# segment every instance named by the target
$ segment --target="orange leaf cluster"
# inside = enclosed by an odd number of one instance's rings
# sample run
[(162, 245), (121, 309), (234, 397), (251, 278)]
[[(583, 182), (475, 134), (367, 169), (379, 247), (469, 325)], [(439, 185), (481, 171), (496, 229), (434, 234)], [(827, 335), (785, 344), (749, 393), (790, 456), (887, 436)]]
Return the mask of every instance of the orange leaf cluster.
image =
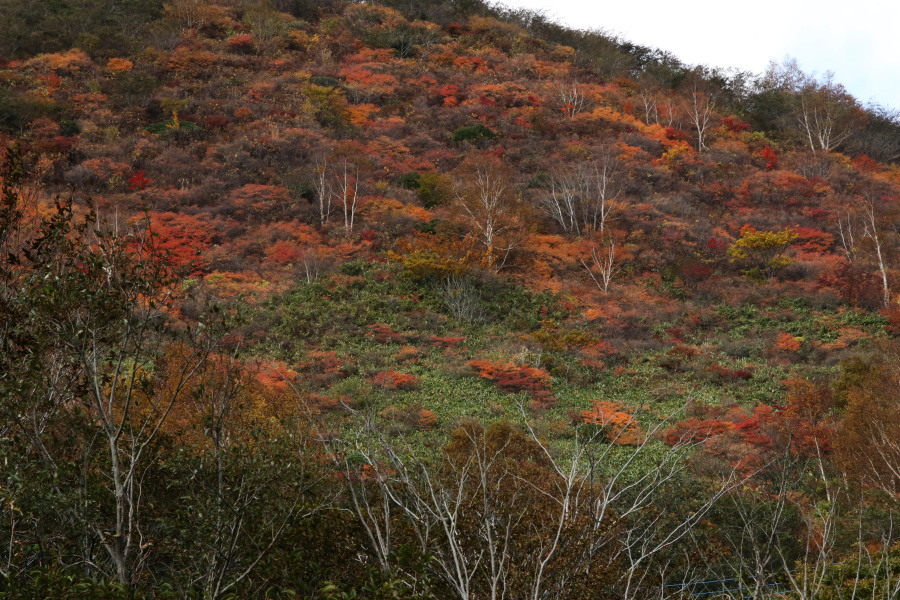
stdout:
[(132, 61), (126, 59), (120, 58), (111, 58), (107, 63), (107, 69), (113, 72), (117, 73), (126, 72), (132, 70), (134, 65)]
[(400, 407), (393, 405), (387, 407), (379, 414), (384, 418), (397, 422), (421, 431), (433, 429), (437, 424), (438, 420), (437, 416), (433, 411), (426, 409), (416, 403), (405, 407)]
[(255, 40), (251, 33), (242, 33), (233, 36), (227, 40), (227, 44), (230, 49), (240, 51), (250, 51), (254, 49), (255, 44)]
[(799, 350), (802, 344), (802, 340), (784, 332), (778, 335), (774, 344), (774, 349), (787, 352), (795, 352)]
[(581, 411), (581, 420), (585, 423), (596, 425), (604, 428), (604, 434), (609, 442), (619, 445), (637, 445), (643, 442), (644, 435), (636, 418), (632, 408), (615, 401), (600, 400), (594, 402), (592, 409)]
[(341, 70), (340, 75), (351, 85), (380, 94), (393, 94), (397, 88), (398, 80), (393, 75), (381, 73), (377, 73), (360, 65), (352, 65)]
[(348, 365), (346, 360), (338, 356), (335, 351), (310, 350), (307, 354), (306, 359), (300, 362), (297, 369), (303, 373), (307, 383), (313, 386), (324, 387), (346, 376)]
[(215, 229), (206, 221), (200, 218), (181, 213), (165, 212), (165, 213), (149, 213), (149, 229), (154, 238), (154, 247), (163, 262), (174, 269), (195, 272), (203, 269), (208, 263), (203, 259), (202, 254), (209, 246)]
[(118, 177), (125, 178), (127, 174), (131, 171), (131, 166), (125, 163), (115, 161), (105, 157), (85, 160), (80, 165), (90, 171), (100, 179), (106, 181), (114, 177)]
[(78, 49), (72, 49), (64, 52), (43, 54), (31, 59), (26, 62), (26, 66), (58, 71), (78, 71), (88, 67), (92, 64), (89, 56), (84, 52)]
[(815, 254), (824, 254), (830, 251), (833, 247), (835, 240), (835, 236), (829, 233), (810, 227), (794, 227), (793, 230), (797, 235), (797, 239), (792, 246), (798, 250)]
[(296, 380), (298, 373), (288, 367), (282, 362), (278, 361), (263, 363), (257, 375), (257, 380), (265, 386), (273, 389), (284, 391), (290, 389), (291, 383)]
[(487, 62), (483, 58), (472, 56), (463, 56), (455, 58), (453, 62), (453, 67), (460, 70), (478, 73), (491, 73), (491, 70)]
[(716, 363), (715, 363), (708, 367), (708, 371), (718, 376), (725, 381), (732, 381), (747, 380), (753, 377), (753, 368), (744, 368), (732, 369)]
[(415, 346), (408, 345), (400, 348), (400, 350), (393, 357), (399, 362), (407, 362), (417, 363), (421, 354), (419, 349)]
[(770, 462), (774, 455), (788, 451), (800, 456), (816, 456), (831, 450), (834, 427), (834, 400), (829, 390), (804, 380), (794, 379), (783, 382), (788, 389), (786, 405), (782, 407), (759, 405), (750, 412), (736, 405), (703, 407), (697, 414), (677, 423), (665, 433), (664, 440), (671, 445), (683, 443), (699, 443), (709, 453), (722, 458), (745, 473), (751, 472)]

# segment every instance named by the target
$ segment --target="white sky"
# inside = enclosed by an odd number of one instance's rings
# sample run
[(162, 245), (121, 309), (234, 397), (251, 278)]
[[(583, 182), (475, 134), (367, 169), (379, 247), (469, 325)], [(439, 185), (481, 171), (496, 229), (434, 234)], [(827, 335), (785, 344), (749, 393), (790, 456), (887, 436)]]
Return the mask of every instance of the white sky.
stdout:
[(900, 0), (758, 0), (738, 3), (725, 0), (501, 0), (495, 4), (539, 10), (552, 19), (579, 29), (602, 29), (635, 43), (668, 51), (687, 64), (732, 67), (761, 74), (770, 60), (780, 62), (787, 55), (796, 58), (804, 71), (820, 75), (829, 70), (834, 72), (836, 81), (842, 84), (864, 104), (873, 101), (888, 107), (900, 109)]

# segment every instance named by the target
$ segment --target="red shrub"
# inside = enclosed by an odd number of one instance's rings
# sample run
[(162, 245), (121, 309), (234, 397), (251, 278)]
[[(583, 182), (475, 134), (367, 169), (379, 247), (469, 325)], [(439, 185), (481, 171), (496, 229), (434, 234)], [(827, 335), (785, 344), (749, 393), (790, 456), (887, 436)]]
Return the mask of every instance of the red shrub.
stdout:
[(770, 170), (775, 169), (778, 165), (778, 156), (774, 149), (769, 146), (765, 146), (760, 152), (760, 156), (765, 162), (765, 169)]
[(306, 381), (312, 385), (324, 387), (347, 375), (347, 361), (337, 356), (337, 353), (333, 351), (326, 351), (312, 350), (307, 353), (307, 359), (299, 364), (298, 368), (305, 376)]
[(243, 33), (232, 36), (227, 42), (228, 47), (233, 51), (246, 52), (252, 52), (255, 47), (255, 41), (253, 36), (247, 33)]
[(735, 369), (731, 369), (715, 363), (708, 368), (708, 371), (717, 375), (723, 380), (727, 381), (748, 380), (753, 376), (753, 372), (752, 368)]
[(148, 179), (142, 170), (137, 172), (128, 179), (129, 188), (134, 191), (138, 191), (146, 189), (153, 182), (149, 178)]
[(864, 154), (861, 154), (852, 159), (852, 163), (857, 170), (869, 173), (878, 170), (879, 166), (878, 162)]
[(751, 125), (735, 117), (729, 117), (731, 116), (722, 118), (722, 124), (730, 131), (734, 133), (740, 133), (745, 131), (749, 131), (751, 129)]
[(392, 370), (388, 370), (376, 374), (372, 379), (372, 383), (385, 389), (392, 390), (409, 390), (414, 388), (418, 380), (412, 375)]
[(229, 125), (230, 121), (226, 116), (217, 114), (205, 117), (204, 122), (206, 129), (224, 129)]
[(383, 324), (373, 324), (369, 326), (370, 334), (378, 343), (396, 343), (401, 344), (406, 342), (406, 337), (399, 333), (392, 330), (390, 326)]
[(881, 283), (876, 273), (867, 271), (860, 267), (846, 261), (833, 272), (822, 274), (818, 280), (818, 286), (832, 288), (845, 301), (856, 307), (875, 308), (883, 304)]
[(793, 246), (796, 249), (806, 252), (821, 254), (827, 253), (832, 249), (835, 240), (835, 236), (829, 233), (809, 227), (794, 227), (793, 230), (798, 236), (796, 241)]
[(456, 347), (468, 338), (462, 337), (447, 337), (431, 336), (428, 341), (429, 345), (434, 347), (447, 348)]
[(691, 262), (681, 266), (680, 273), (683, 279), (688, 282), (698, 282), (707, 279), (713, 272), (713, 266), (699, 262)]
[(555, 400), (549, 388), (551, 381), (549, 373), (542, 369), (515, 364), (511, 362), (496, 363), (485, 360), (469, 361), (470, 366), (475, 369), (482, 378), (492, 381), (500, 390), (510, 393), (528, 393), (533, 399), (532, 408), (547, 408), (555, 404)]

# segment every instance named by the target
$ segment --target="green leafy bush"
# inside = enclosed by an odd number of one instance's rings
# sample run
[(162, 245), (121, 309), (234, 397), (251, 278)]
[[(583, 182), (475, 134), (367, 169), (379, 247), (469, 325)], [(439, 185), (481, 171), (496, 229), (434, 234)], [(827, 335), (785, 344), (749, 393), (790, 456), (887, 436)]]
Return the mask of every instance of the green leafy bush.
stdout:
[(496, 138), (497, 134), (482, 124), (461, 127), (454, 131), (452, 138), (453, 142), (458, 143), (466, 141), (479, 142), (483, 140), (490, 140)]

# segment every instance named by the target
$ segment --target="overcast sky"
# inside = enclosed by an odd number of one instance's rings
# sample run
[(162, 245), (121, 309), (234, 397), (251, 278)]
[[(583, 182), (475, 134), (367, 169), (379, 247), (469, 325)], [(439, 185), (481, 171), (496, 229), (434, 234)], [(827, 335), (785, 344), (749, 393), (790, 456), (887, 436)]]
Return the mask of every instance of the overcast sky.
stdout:
[(603, 29), (639, 44), (670, 51), (685, 63), (737, 68), (755, 73), (762, 73), (770, 60), (780, 61), (788, 55), (796, 58), (804, 71), (819, 74), (829, 70), (834, 72), (836, 81), (842, 84), (863, 103), (874, 102), (900, 110), (900, 0), (758, 0), (738, 3), (725, 0), (502, 0), (494, 3), (540, 10), (550, 18), (579, 29)]

